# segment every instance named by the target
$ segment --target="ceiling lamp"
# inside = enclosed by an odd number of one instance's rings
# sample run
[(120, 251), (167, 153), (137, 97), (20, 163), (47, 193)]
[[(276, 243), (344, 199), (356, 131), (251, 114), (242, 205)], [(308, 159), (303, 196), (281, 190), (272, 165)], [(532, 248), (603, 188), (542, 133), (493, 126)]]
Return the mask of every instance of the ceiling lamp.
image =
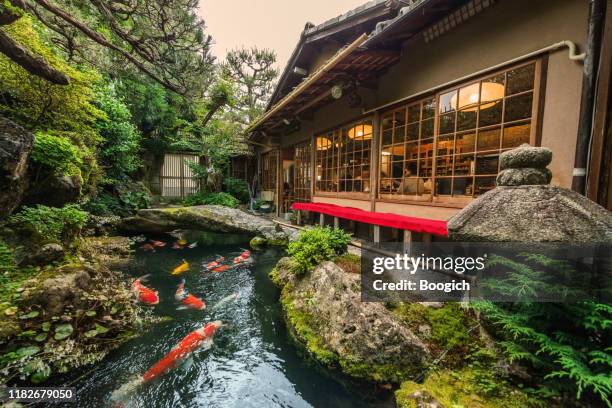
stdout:
[(317, 150), (321, 151), (329, 149), (331, 146), (331, 142), (328, 138), (321, 136), (320, 136), (316, 138), (316, 146)]
[(358, 124), (348, 130), (348, 137), (352, 139), (357, 138), (363, 140), (370, 140), (372, 137), (372, 129), (373, 131), (372, 125), (368, 124)]
[[(480, 108), (482, 110), (495, 106), (504, 96), (504, 85), (496, 82), (482, 82), (482, 89), (480, 89), (480, 84), (478, 83), (472, 84), (462, 88), (451, 97), (451, 106), (455, 107), (459, 110), (470, 112), (477, 111), (479, 102), (481, 103)], [(458, 103), (457, 102), (457, 94), (459, 94)]]
[(331, 96), (336, 100), (341, 98), (343, 94), (343, 91), (342, 86), (338, 85), (334, 85), (331, 89)]

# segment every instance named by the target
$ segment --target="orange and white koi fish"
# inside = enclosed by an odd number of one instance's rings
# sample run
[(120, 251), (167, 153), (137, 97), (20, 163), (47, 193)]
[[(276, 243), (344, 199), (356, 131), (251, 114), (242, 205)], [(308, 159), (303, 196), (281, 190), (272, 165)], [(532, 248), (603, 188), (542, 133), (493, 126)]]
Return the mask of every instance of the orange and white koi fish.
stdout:
[(193, 295), (188, 292), (185, 288), (185, 281), (186, 280), (182, 279), (175, 293), (175, 299), (187, 308), (198, 310), (205, 310), (206, 306), (205, 302)]
[(225, 258), (220, 256), (218, 256), (218, 257), (215, 261), (209, 262), (210, 263), (206, 264), (205, 269), (209, 270), (209, 271), (218, 267), (221, 266), (221, 262), (225, 261)]
[(160, 247), (165, 247), (167, 245), (166, 242), (154, 240), (150, 240), (151, 244), (155, 247), (162, 248)]
[(152, 245), (148, 243), (145, 243), (145, 244), (141, 246), (141, 249), (148, 252), (149, 251), (155, 252), (155, 247)]
[(249, 250), (244, 250), (241, 254), (233, 259), (233, 263), (236, 264), (242, 263), (245, 262), (249, 262), (251, 254)]
[(212, 272), (217, 273), (223, 272), (228, 270), (231, 267), (228, 265), (220, 265), (220, 266), (212, 270)]
[(159, 302), (158, 292), (151, 289), (142, 284), (142, 281), (145, 280), (148, 275), (145, 275), (136, 279), (132, 284), (132, 291), (138, 300), (148, 305), (157, 305)]
[(189, 270), (190, 268), (189, 263), (184, 260), (183, 261), (181, 264), (174, 268), (171, 274), (174, 275), (178, 275)]
[(151, 381), (165, 374), (175, 368), (195, 351), (200, 348), (208, 348), (212, 346), (214, 336), (217, 330), (225, 325), (220, 321), (213, 321), (187, 335), (171, 350), (160, 360), (146, 371), (143, 375), (129, 381), (112, 393), (111, 400), (119, 403), (123, 400), (143, 384)]
[(143, 374), (142, 378), (143, 382), (148, 382), (166, 373), (177, 366), (180, 361), (185, 359), (189, 355), (207, 342), (211, 342), (216, 332), (224, 324), (220, 321), (215, 321), (205, 325), (205, 326), (190, 333), (185, 337), (167, 354), (159, 361)]

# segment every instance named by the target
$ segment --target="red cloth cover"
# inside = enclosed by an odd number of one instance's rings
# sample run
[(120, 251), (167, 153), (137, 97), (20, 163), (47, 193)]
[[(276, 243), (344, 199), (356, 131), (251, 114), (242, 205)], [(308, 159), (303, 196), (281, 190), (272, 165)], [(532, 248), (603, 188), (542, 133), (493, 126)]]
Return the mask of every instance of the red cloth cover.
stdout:
[(351, 220), (370, 224), (418, 232), (422, 232), (442, 236), (448, 236), (447, 221), (405, 216), (388, 213), (381, 213), (361, 210), (357, 208), (340, 206), (332, 204), (318, 203), (309, 203), (299, 202), (293, 204), (291, 208), (295, 210), (301, 210), (317, 212), (332, 216)]

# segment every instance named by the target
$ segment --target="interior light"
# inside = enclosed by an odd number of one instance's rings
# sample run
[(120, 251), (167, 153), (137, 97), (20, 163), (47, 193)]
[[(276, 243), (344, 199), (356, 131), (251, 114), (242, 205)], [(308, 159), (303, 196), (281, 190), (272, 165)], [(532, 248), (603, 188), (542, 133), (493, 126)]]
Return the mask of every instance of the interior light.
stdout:
[(349, 138), (354, 139), (357, 137), (363, 140), (370, 140), (372, 137), (372, 132), (373, 128), (371, 124), (365, 123), (363, 124), (358, 124), (348, 130), (347, 134)]
[(326, 150), (330, 148), (331, 146), (331, 142), (328, 138), (321, 136), (320, 136), (316, 138), (316, 146), (318, 151)]
[(480, 109), (482, 110), (490, 108), (500, 102), (500, 99), (504, 97), (504, 85), (499, 83), (486, 81), (482, 83), (482, 89), (479, 83), (475, 83), (464, 87), (455, 92), (451, 98), (451, 106), (455, 107), (459, 110), (470, 112), (475, 112), (478, 108), (478, 103), (481, 102)]

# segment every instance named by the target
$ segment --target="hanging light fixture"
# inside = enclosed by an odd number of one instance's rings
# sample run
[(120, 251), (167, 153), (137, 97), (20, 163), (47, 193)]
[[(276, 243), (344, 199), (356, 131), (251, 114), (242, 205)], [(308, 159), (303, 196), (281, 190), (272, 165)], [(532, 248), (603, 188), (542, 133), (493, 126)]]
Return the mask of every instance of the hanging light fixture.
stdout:
[(320, 136), (316, 138), (316, 146), (317, 150), (321, 151), (329, 149), (331, 146), (331, 142), (328, 138), (321, 136)]
[(504, 85), (500, 83), (484, 81), (482, 84), (482, 89), (480, 89), (480, 83), (475, 83), (459, 89), (451, 98), (451, 106), (455, 107), (459, 110), (469, 112), (473, 112), (477, 110), (479, 106), (479, 102), (481, 103), (480, 108), (482, 110), (495, 106), (504, 96)]
[(353, 139), (358, 138), (364, 140), (370, 140), (372, 137), (372, 131), (373, 129), (371, 124), (365, 123), (356, 125), (348, 130), (347, 134), (349, 138)]

